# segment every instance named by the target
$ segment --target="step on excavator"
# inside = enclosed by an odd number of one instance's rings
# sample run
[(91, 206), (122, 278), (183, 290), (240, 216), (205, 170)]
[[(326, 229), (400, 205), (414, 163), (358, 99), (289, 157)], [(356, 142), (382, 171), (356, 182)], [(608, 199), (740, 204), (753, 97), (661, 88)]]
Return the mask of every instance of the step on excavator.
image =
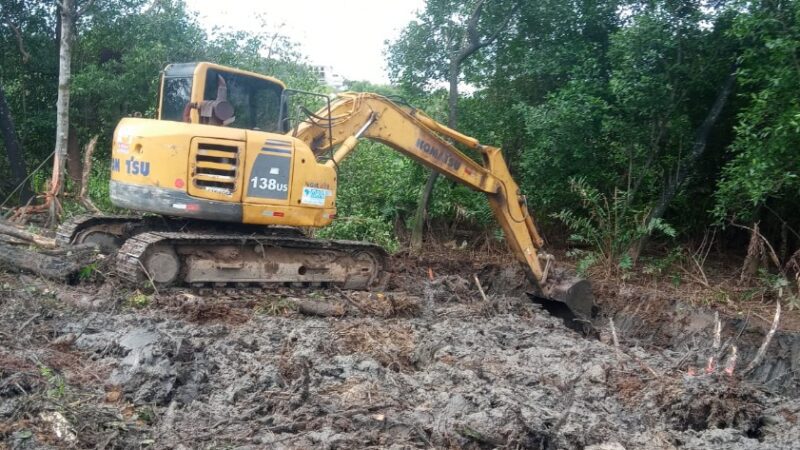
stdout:
[[(114, 131), (111, 165), (110, 195), (113, 205), (147, 215), (78, 217), (60, 226), (56, 240), (63, 245), (95, 244), (103, 253), (116, 254), (116, 272), (136, 284), (148, 280), (157, 286), (208, 287), (283, 284), (368, 289), (381, 282), (388, 255), (379, 246), (363, 242), (312, 239), (300, 230), (325, 226), (335, 220), (338, 164), (352, 152), (361, 138), (377, 141), (467, 187), (484, 193), (514, 256), (522, 266), (535, 296), (565, 303), (576, 316), (589, 318), (594, 304), (589, 283), (552, 268), (552, 258), (540, 258), (543, 243), (519, 187), (512, 178), (499, 148), (488, 146), (438, 122), (399, 99), (368, 93), (341, 93), (335, 97), (289, 89), (279, 79), (206, 62), (167, 65), (162, 74), (157, 119), (123, 118)], [(453, 142), (480, 156), (474, 160), (458, 149)], [(305, 107), (313, 100), (324, 106), (314, 112)]]

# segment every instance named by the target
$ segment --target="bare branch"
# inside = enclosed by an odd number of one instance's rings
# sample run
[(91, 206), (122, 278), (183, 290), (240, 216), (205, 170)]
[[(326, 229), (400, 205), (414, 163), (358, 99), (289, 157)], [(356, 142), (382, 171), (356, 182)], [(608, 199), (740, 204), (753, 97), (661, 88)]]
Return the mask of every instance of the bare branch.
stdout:
[(31, 56), (27, 51), (25, 47), (23, 37), (19, 28), (12, 23), (7, 17), (5, 20), (6, 25), (12, 30), (16, 38), (18, 44), (19, 50), (22, 56), (22, 62), (27, 63)]
[(613, 317), (609, 317), (609, 323), (616, 355), (618, 362), (621, 362), (621, 355), (618, 338), (614, 322)]
[(470, 17), (467, 22), (467, 28), (461, 49), (455, 59), (458, 64), (471, 55), (482, 48), (492, 44), (508, 27), (511, 20), (516, 14), (521, 7), (521, 3), (516, 3), (503, 22), (492, 34), (481, 40), (477, 29), (478, 22), (483, 11), (484, 0), (480, 0), (476, 5)]
[(488, 299), (483, 289), (477, 276), (477, 274), (474, 274), (473, 277), (480, 294), (484, 302), (488, 302)]

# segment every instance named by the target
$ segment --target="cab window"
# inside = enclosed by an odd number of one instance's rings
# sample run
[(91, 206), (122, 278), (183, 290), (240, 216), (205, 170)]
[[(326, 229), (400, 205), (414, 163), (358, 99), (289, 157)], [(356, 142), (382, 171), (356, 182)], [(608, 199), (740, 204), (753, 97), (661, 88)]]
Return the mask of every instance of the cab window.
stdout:
[(183, 121), (183, 113), (185, 105), (190, 102), (192, 86), (192, 77), (164, 77), (163, 100), (161, 115), (161, 120)]
[(275, 83), (265, 80), (227, 72), (209, 69), (206, 76), (206, 85), (204, 91), (204, 100), (216, 101), (218, 93), (218, 75), (224, 78), (227, 89), (227, 101), (233, 105), (235, 119), (228, 127), (258, 130), (270, 132), (279, 132), (278, 122), (282, 87)]

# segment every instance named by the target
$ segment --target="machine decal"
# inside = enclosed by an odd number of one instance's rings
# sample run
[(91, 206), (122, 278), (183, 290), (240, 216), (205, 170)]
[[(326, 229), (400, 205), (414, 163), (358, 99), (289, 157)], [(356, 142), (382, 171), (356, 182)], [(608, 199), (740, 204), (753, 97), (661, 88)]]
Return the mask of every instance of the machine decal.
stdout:
[(453, 170), (458, 170), (461, 166), (461, 162), (446, 149), (438, 147), (434, 144), (428, 142), (421, 138), (418, 138), (416, 142), (417, 147), (435, 159), (447, 165), (447, 167)]
[[(322, 182), (306, 181), (306, 186), (308, 187), (331, 190), (330, 189), (330, 185), (326, 182)], [(328, 193), (328, 195), (333, 195), (330, 193)]]
[(291, 142), (280, 140), (268, 139), (265, 141), (265, 145), (269, 146), (270, 145), (283, 147), (287, 147), (291, 148), (292, 145)]
[(301, 199), (301, 203), (306, 204), (318, 206), (324, 206), (326, 197), (332, 194), (331, 191), (325, 189), (321, 189), (304, 186)]
[(267, 139), (264, 145), (260, 150), (265, 151), (291, 155), (292, 151), (292, 146), (291, 142), (282, 141), (278, 140)]
[(285, 149), (280, 149), (265, 147), (261, 148), (262, 152), (271, 152), (283, 154), (291, 155), (291, 150)]
[[(132, 158), (131, 158), (124, 161), (125, 169), (125, 173), (131, 175), (135, 175), (148, 176), (150, 172), (150, 162), (144, 161), (138, 161)], [(117, 157), (112, 160), (112, 172), (121, 172), (121, 167), (120, 161)]]
[(282, 200), (288, 200), (289, 191), (289, 178), (291, 162), (291, 158), (287, 157), (265, 154), (262, 153), (257, 156), (248, 179), (247, 191), (246, 196), (260, 198)]
[(117, 135), (116, 140), (117, 143), (124, 143), (129, 141), (133, 133), (133, 127), (123, 125), (119, 125), (117, 129), (116, 134)]

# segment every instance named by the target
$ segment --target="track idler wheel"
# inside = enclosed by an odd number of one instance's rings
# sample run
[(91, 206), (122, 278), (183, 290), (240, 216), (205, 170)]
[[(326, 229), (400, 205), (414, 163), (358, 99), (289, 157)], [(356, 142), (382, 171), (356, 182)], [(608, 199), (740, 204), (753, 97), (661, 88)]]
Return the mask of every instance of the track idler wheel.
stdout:
[(168, 286), (174, 284), (179, 278), (181, 271), (181, 261), (179, 257), (172, 246), (164, 245), (159, 245), (148, 251), (142, 261), (143, 268), (147, 277), (155, 284), (161, 286)]
[(75, 244), (80, 244), (87, 243), (96, 245), (103, 254), (113, 254), (120, 248), (122, 239), (116, 235), (107, 231), (90, 229), (79, 234), (75, 240)]

